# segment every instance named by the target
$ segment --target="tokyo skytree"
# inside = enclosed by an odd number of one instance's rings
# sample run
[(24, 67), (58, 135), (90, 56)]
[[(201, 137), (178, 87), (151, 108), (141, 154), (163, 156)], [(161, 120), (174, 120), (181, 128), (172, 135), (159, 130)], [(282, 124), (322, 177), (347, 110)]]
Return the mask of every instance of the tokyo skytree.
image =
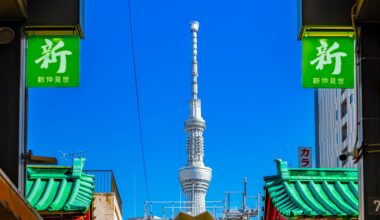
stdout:
[(185, 123), (185, 130), (187, 134), (186, 148), (187, 152), (187, 161), (186, 166), (179, 169), (179, 179), (186, 198), (186, 210), (189, 214), (198, 215), (206, 210), (205, 201), (206, 195), (212, 175), (212, 169), (204, 165), (203, 156), (204, 158), (204, 149), (203, 132), (205, 128), (205, 122), (201, 115), (201, 101), (198, 97), (198, 80), (197, 82), (198, 74), (197, 51), (197, 33), (199, 29), (199, 24), (196, 20), (191, 23), (192, 43), (192, 97), (189, 102), (190, 111), (189, 112), (189, 117)]

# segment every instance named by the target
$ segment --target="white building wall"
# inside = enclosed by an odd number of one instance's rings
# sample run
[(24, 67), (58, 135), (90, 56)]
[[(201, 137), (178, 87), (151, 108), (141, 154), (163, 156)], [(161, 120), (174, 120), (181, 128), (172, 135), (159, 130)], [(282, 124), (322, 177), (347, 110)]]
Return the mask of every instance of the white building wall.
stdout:
[(122, 218), (119, 206), (116, 197), (114, 193), (95, 193), (94, 195), (93, 208), (93, 219), (98, 220), (122, 220)]
[[(316, 128), (319, 131), (316, 131), (317, 167), (339, 167), (352, 168), (357, 166), (353, 164), (352, 156), (345, 162), (339, 161), (339, 156), (344, 148), (347, 147), (350, 152), (354, 147), (356, 139), (356, 95), (354, 89), (318, 89), (316, 92)], [(343, 140), (344, 132), (342, 129), (346, 125), (347, 127), (347, 138)], [(344, 115), (344, 107), (342, 103), (346, 102), (347, 111)]]

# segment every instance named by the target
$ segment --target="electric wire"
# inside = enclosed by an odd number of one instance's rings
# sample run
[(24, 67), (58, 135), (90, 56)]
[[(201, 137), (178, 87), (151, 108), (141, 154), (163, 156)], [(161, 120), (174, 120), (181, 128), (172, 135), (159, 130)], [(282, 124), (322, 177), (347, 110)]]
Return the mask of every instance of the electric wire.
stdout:
[(135, 90), (137, 106), (138, 121), (139, 127), (140, 144), (143, 166), (144, 173), (145, 187), (148, 201), (149, 199), (150, 201), (150, 196), (148, 184), (147, 170), (146, 165), (145, 155), (143, 137), (142, 127), (141, 118), (140, 102), (138, 86), (138, 82), (136, 66), (135, 51), (134, 44), (133, 29), (132, 25), (131, 0), (128, 0), (129, 17), (130, 31), (131, 41), (132, 59), (133, 63), (132, 66), (134, 78)]

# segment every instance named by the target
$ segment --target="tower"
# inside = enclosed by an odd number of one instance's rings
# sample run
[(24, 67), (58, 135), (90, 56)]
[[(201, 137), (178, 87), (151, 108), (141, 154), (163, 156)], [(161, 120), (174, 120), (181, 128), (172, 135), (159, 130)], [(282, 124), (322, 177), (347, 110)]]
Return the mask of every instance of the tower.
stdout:
[(196, 215), (205, 211), (205, 198), (212, 175), (212, 169), (205, 166), (203, 161), (204, 151), (203, 132), (205, 128), (205, 122), (201, 115), (201, 102), (198, 98), (198, 84), (197, 80), (198, 76), (197, 51), (197, 33), (199, 28), (199, 24), (196, 20), (191, 23), (192, 41), (192, 97), (189, 102), (190, 111), (189, 112), (189, 117), (185, 123), (185, 130), (187, 133), (187, 141), (186, 145), (187, 155), (187, 161), (186, 166), (179, 169), (179, 178), (183, 191), (185, 192), (187, 212), (193, 215)]

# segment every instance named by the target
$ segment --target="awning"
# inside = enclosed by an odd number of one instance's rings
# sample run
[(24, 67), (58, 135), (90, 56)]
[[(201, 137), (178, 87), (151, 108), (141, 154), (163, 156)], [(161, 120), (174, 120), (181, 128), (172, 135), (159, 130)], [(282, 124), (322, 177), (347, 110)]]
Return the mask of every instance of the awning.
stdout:
[(19, 192), (2, 170), (1, 168), (0, 171), (0, 215), (2, 220), (16, 220), (20, 219), (25, 220), (42, 220), (41, 216), (32, 208)]

